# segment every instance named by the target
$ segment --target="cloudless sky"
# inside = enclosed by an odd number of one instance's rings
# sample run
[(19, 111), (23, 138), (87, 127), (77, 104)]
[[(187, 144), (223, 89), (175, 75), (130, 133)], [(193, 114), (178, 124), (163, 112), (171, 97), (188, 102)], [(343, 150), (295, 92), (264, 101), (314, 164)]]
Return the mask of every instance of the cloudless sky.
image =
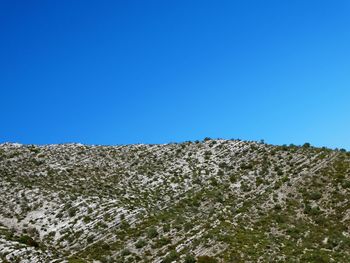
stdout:
[(201, 139), (206, 137), (231, 139), (260, 140), (275, 144), (300, 144), (307, 142), (315, 145), (350, 149), (350, 1), (297, 0), (293, 1), (267, 0), (207, 1), (203, 0), (115, 1), (33, 1), (0, 0), (0, 142), (10, 141), (31, 144), (76, 142), (96, 144), (162, 143)]

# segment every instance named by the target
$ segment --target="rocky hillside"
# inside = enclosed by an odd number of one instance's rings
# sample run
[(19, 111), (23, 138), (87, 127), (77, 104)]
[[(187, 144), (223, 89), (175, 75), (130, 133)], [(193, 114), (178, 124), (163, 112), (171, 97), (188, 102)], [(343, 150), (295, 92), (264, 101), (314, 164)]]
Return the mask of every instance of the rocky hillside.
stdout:
[(312, 147), (308, 144), (301, 146), (274, 146), (256, 142), (245, 142), (237, 140), (216, 140), (206, 139), (201, 142), (187, 142), (179, 144), (111, 146), (88, 146), (77, 144), (34, 146), (36, 145), (0, 144), (0, 262), (68, 262), (72, 263), (91, 262), (199, 262), (350, 262), (350, 153), (343, 150), (332, 150)]

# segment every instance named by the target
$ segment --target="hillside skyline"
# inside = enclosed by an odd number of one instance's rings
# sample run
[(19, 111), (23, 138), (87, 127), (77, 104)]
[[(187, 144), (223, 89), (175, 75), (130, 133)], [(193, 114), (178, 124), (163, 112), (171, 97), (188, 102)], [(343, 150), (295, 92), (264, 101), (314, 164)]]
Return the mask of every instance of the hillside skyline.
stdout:
[(272, 144), (267, 142), (263, 139), (257, 140), (243, 140), (239, 138), (223, 139), (225, 138), (214, 138), (206, 137), (200, 140), (173, 141), (162, 143), (145, 143), (139, 142), (141, 143), (119, 144), (86, 144), (78, 142), (70, 142), (56, 143), (40, 144), (24, 143), (8, 141), (4, 142), (0, 142), (0, 146), (9, 145), (21, 147), (24, 146), (36, 146), (40, 147), (57, 146), (61, 145), (62, 146), (68, 145), (85, 146), (107, 147), (130, 146), (147, 145), (151, 146), (172, 145), (179, 145), (189, 143), (200, 143), (208, 141), (223, 141), (221, 142), (230, 141), (235, 141), (249, 143), (253, 143), (264, 144), (275, 147), (298, 147), (331, 150), (346, 152), (349, 151), (345, 148), (332, 148), (325, 146), (319, 146), (313, 145), (308, 142), (301, 144), (296, 144), (292, 143), (288, 144)]
[(235, 140), (215, 140), (207, 139), (201, 142), (188, 142), (180, 144), (155, 145), (91, 146), (76, 144), (36, 146), (32, 145), (0, 144), (0, 261), (25, 263), (54, 262), (83, 263), (132, 263), (221, 263), (244, 262), (348, 262), (350, 255), (350, 152), (302, 146), (273, 146), (258, 142), (247, 142)]

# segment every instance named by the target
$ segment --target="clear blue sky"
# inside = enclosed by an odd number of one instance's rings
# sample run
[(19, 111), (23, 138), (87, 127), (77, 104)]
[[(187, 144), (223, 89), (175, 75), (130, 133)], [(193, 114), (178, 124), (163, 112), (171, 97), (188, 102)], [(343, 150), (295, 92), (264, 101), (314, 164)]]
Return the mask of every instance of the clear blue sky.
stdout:
[(0, 5), (0, 141), (43, 144), (52, 143), (77, 142), (92, 144), (159, 143), (201, 139), (205, 137), (253, 140), (265, 139), (268, 143), (281, 144), (310, 142), (315, 145), (350, 149), (350, 1), (313, 1), (309, 0), (289, 1), (203, 1), (173, 1), (29, 1), (1, 0)]

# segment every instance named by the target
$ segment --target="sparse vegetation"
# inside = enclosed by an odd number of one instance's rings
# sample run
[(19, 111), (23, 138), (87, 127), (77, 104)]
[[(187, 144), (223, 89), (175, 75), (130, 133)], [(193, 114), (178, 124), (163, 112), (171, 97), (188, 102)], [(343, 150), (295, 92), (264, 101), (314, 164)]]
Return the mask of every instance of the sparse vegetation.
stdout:
[(77, 144), (37, 146), (10, 144), (0, 144), (0, 252), (0, 262), (46, 262), (66, 260), (71, 263), (110, 262), (183, 262), (188, 263), (241, 262), (347, 262), (350, 257), (349, 207), (350, 193), (350, 154), (344, 150), (334, 150), (314, 147), (307, 143), (302, 146), (289, 145), (273, 146), (258, 142), (246, 142), (238, 140), (216, 140), (208, 138), (201, 141), (162, 145), (88, 146)]

